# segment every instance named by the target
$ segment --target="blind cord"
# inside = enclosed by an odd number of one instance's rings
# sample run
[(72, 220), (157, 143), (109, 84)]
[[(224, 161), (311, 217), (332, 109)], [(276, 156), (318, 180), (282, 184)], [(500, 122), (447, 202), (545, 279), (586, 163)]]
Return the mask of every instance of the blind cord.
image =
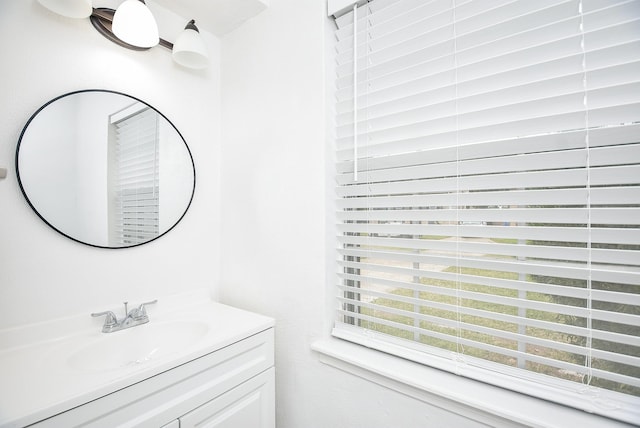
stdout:
[(462, 315), (460, 309), (462, 300), (460, 294), (461, 289), (460, 278), (461, 271), (460, 258), (460, 179), (460, 175), (459, 132), (460, 128), (459, 119), (459, 113), (458, 60), (457, 31), (456, 21), (457, 17), (456, 12), (457, 5), (455, 0), (454, 0), (452, 13), (453, 27), (454, 77), (454, 87), (455, 95), (454, 99), (455, 117), (456, 174), (456, 194), (455, 198), (456, 202), (455, 218), (456, 236), (456, 268), (455, 272), (456, 284), (456, 350), (455, 363), (456, 373), (459, 373), (459, 365), (464, 363), (464, 348), (461, 342), (461, 335)]
[(358, 66), (357, 32), (358, 31), (357, 26), (357, 3), (355, 3), (353, 7), (353, 123), (353, 131), (354, 135), (353, 140), (353, 155), (354, 159), (353, 164), (354, 170), (353, 175), (353, 179), (356, 183), (358, 180), (358, 128), (357, 123), (358, 117), (357, 113), (358, 107), (358, 103), (357, 99), (358, 95), (357, 88)]
[(585, 358), (585, 366), (587, 369), (587, 377), (582, 382), (588, 386), (591, 385), (593, 374), (592, 363), (593, 345), (592, 347), (593, 337), (592, 321), (593, 319), (592, 294), (592, 239), (591, 210), (591, 177), (590, 148), (590, 130), (589, 117), (586, 54), (585, 36), (584, 5), (582, 0), (579, 5), (581, 41), (583, 82), (583, 102), (585, 113), (585, 137), (586, 159), (586, 180), (587, 234), (587, 288), (588, 292), (587, 303), (588, 314), (587, 321), (587, 335), (586, 340), (587, 354)]

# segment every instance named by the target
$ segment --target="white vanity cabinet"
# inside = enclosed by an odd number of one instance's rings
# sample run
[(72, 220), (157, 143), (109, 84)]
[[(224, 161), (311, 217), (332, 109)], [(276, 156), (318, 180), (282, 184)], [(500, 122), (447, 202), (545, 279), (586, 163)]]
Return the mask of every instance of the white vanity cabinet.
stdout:
[(127, 427), (172, 428), (210, 427), (223, 428), (275, 428), (274, 336), (273, 328), (269, 328), (220, 349), (89, 402), (29, 426), (37, 428), (81, 427), (104, 428)]

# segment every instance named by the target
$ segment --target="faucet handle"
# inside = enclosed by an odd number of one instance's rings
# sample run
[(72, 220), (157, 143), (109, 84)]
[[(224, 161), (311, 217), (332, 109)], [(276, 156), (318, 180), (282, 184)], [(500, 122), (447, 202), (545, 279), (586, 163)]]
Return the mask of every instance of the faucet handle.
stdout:
[(141, 303), (135, 311), (134, 313), (134, 317), (135, 319), (139, 319), (147, 317), (146, 308), (147, 305), (158, 303), (156, 298), (155, 300), (147, 302)]
[(111, 327), (116, 325), (117, 323), (117, 318), (115, 314), (111, 311), (105, 311), (103, 312), (95, 313), (91, 313), (92, 318), (93, 317), (97, 317), (101, 316), (106, 315), (105, 321), (103, 327)]

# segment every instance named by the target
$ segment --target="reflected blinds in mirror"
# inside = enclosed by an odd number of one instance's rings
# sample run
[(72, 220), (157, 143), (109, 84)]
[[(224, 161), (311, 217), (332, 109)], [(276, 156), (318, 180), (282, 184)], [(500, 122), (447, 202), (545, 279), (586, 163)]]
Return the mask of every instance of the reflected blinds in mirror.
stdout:
[(122, 119), (112, 120), (114, 129), (113, 150), (110, 186), (111, 203), (110, 230), (110, 245), (119, 246), (130, 246), (149, 241), (159, 235), (159, 141), (158, 114), (150, 108), (144, 108)]

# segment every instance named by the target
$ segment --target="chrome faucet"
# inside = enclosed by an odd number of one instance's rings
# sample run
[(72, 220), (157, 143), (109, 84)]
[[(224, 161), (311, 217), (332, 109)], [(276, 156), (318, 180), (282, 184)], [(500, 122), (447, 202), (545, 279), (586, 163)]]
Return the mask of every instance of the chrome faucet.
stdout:
[(148, 305), (157, 303), (157, 299), (152, 301), (140, 304), (138, 307), (128, 311), (128, 302), (124, 302), (125, 308), (125, 316), (120, 320), (118, 320), (115, 314), (111, 311), (107, 311), (91, 314), (92, 317), (97, 317), (106, 315), (102, 330), (103, 333), (110, 333), (150, 322), (146, 310), (146, 306)]

